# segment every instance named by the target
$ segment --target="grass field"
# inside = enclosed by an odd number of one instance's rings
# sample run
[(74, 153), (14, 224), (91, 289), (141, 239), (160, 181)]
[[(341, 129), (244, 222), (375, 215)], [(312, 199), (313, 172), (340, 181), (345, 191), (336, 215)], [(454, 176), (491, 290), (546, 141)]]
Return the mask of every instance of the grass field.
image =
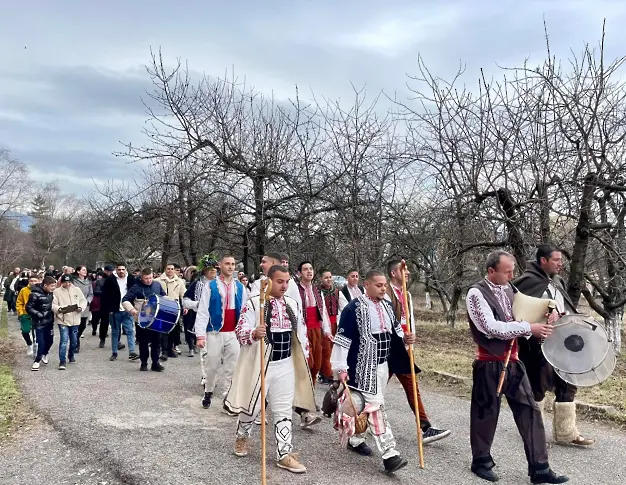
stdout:
[(20, 394), (16, 383), (13, 376), (12, 369), (14, 351), (11, 345), (8, 334), (8, 320), (6, 304), (2, 301), (2, 307), (0, 321), (0, 441), (5, 437), (16, 415), (19, 402)]
[[(442, 324), (418, 322), (416, 329), (418, 341), (416, 348), (416, 363), (424, 370), (437, 370), (464, 377), (471, 377), (472, 363), (475, 353), (475, 345), (471, 337), (467, 322), (462, 322), (457, 324), (459, 328), (451, 328)], [(611, 406), (615, 408), (617, 413), (609, 418), (626, 426), (626, 358), (623, 354), (619, 357), (615, 371), (609, 378), (600, 385), (589, 388), (580, 388), (577, 395), (577, 400), (586, 403), (604, 406)], [(467, 394), (469, 390), (469, 385), (463, 386), (456, 384), (448, 387), (454, 387), (458, 394)], [(424, 378), (428, 380), (437, 380), (425, 373)]]

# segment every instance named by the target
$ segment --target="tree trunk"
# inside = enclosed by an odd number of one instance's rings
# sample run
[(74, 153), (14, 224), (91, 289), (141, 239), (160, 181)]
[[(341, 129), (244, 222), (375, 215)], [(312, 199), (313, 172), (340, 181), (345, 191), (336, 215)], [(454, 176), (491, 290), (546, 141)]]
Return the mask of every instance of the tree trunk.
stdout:
[(605, 326), (609, 339), (613, 344), (613, 348), (616, 354), (621, 353), (621, 332), (624, 315), (624, 308), (623, 306), (616, 309), (608, 310), (607, 312), (609, 316), (608, 318), (604, 318)]
[(455, 283), (449, 309), (446, 313), (446, 321), (449, 326), (453, 328), (455, 327), (458, 306), (462, 292), (462, 288), (459, 284)]
[(586, 176), (582, 195), (580, 212), (576, 229), (576, 234), (574, 248), (572, 254), (567, 292), (576, 308), (578, 304), (584, 283), (585, 265), (590, 236), (591, 212), (591, 207), (597, 180), (596, 174), (591, 173)]
[(524, 249), (524, 241), (520, 226), (519, 215), (516, 204), (507, 188), (499, 188), (497, 191), (497, 198), (506, 218), (505, 223), (507, 230), (507, 236), (508, 242), (512, 249), (512, 253), (515, 258), (519, 268), (524, 268), (526, 257)]

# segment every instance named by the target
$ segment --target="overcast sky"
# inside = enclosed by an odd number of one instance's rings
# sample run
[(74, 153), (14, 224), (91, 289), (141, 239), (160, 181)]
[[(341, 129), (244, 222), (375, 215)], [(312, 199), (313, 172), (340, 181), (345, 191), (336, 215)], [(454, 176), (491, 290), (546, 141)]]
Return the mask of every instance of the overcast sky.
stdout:
[(0, 144), (29, 165), (34, 179), (41, 181), (59, 180), (67, 191), (81, 194), (93, 189), (93, 181), (130, 178), (133, 168), (111, 153), (122, 149), (120, 142), (142, 143), (141, 128), (146, 118), (141, 101), (150, 85), (143, 66), (150, 60), (150, 48), (161, 48), (167, 59), (185, 58), (193, 70), (221, 76), (230, 67), (261, 91), (274, 93), (279, 99), (294, 95), (294, 85), (326, 97), (348, 99), (352, 83), (367, 86), (368, 92), (402, 90), (408, 73), (416, 73), (416, 59), (419, 52), (433, 73), (450, 78), (463, 60), (467, 67), (467, 83), (473, 83), (481, 67), (491, 74), (497, 73), (496, 63), (515, 67), (528, 57), (539, 62), (544, 53), (543, 16), (548, 24), (553, 53), (567, 57), (570, 47), (579, 53), (584, 42), (598, 43), (603, 17), (607, 18), (608, 58), (626, 54), (626, 0), (592, 1), (546, 0), (542, 1), (472, 0), (443, 1), (429, 0), (351, 0), (217, 1), (111, 0), (104, 2), (68, 0), (0, 0)]

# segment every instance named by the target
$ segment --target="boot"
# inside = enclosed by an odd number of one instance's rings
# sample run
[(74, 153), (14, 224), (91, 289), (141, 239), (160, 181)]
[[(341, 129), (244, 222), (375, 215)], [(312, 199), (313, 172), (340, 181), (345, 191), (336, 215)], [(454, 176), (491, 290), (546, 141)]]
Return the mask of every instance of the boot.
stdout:
[(583, 438), (576, 427), (576, 407), (574, 402), (554, 402), (553, 439), (557, 444), (564, 445), (591, 446), (594, 442), (594, 440)]

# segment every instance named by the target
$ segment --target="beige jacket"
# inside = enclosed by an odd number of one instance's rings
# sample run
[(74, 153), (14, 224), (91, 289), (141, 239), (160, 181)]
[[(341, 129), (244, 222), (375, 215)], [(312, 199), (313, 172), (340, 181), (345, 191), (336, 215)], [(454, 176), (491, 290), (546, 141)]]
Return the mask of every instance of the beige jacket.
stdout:
[(83, 310), (87, 307), (87, 301), (82, 291), (73, 285), (67, 289), (60, 286), (53, 291), (52, 310), (55, 315), (55, 323), (67, 326), (76, 326), (80, 325), (81, 317), (81, 312), (73, 312), (65, 314), (58, 312), (60, 308), (75, 304)]
[(157, 280), (162, 286), (168, 297), (172, 299), (182, 301), (186, 290), (185, 280), (175, 275), (171, 280), (163, 273)]

